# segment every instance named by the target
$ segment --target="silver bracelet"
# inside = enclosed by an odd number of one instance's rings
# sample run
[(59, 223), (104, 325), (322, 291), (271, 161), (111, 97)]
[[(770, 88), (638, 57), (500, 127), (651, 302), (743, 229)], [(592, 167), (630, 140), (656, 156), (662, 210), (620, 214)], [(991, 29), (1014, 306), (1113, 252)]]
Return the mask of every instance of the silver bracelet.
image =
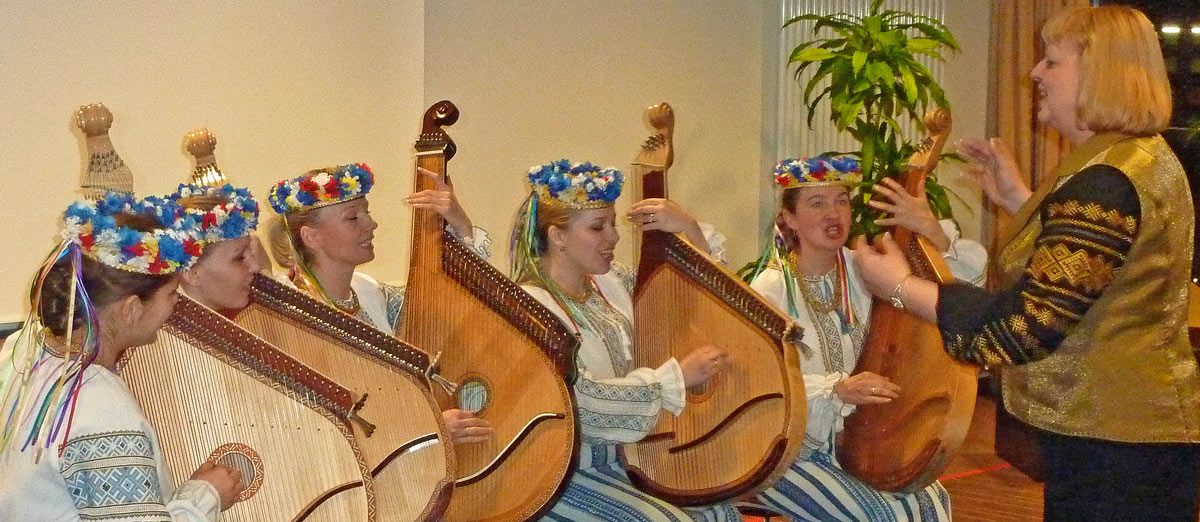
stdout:
[(889, 297), (890, 302), (896, 309), (903, 310), (906, 308), (905, 304), (902, 298), (903, 296), (903, 284), (910, 278), (914, 276), (911, 272), (899, 281), (891, 293)]

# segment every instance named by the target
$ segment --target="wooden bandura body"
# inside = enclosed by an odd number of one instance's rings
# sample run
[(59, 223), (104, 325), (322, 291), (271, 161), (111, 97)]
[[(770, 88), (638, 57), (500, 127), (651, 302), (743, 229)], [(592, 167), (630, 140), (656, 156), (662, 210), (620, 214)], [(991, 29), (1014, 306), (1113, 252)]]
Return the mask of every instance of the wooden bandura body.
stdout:
[[(439, 357), (436, 394), (443, 407), (473, 411), (494, 428), (490, 441), (456, 446), (457, 482), (446, 517), (450, 521), (516, 521), (534, 518), (553, 504), (576, 467), (578, 432), (572, 387), (578, 340), (551, 311), (445, 231), (445, 221), (434, 212), (414, 212), (412, 255), (402, 319), (396, 336)], [(418, 165), (444, 177), (456, 147), (441, 128), (455, 123), (459, 113), (452, 103), (443, 100), (426, 111), (422, 133), (415, 145)], [(415, 173), (417, 191), (433, 188), (433, 182)]]
[[(888, 404), (859, 406), (846, 420), (844, 433), (837, 448), (838, 459), (844, 469), (875, 488), (886, 491), (913, 492), (928, 486), (940, 475), (963, 440), (970, 425), (977, 393), (977, 367), (954, 360), (945, 352), (938, 327), (907, 311), (897, 309), (885, 300), (875, 299), (871, 310), (870, 327), (855, 372), (869, 371), (887, 377), (902, 388), (899, 398)], [(903, 184), (910, 194), (918, 194), (925, 178), (936, 165), (951, 125), (950, 112), (940, 109), (926, 115), (926, 125), (933, 137), (911, 160)], [(922, 237), (898, 226), (891, 233), (905, 254), (916, 276), (944, 285), (954, 279), (940, 253)]]
[[(797, 346), (802, 332), (787, 315), (773, 307), (730, 271), (676, 234), (648, 230), (643, 235), (634, 297), (635, 364), (654, 368), (670, 357), (682, 360), (689, 352), (705, 344), (714, 344), (728, 351), (731, 362), (709, 384), (688, 391), (687, 404), (680, 416), (663, 415), (654, 431), (640, 442), (622, 446), (622, 454), (634, 483), (654, 495), (680, 505), (706, 504), (760, 491), (778, 479), (799, 455), (805, 427), (807, 404)], [(657, 133), (647, 140), (634, 165), (645, 172), (632, 174), (635, 184), (640, 178), (643, 198), (666, 198), (666, 171), (672, 161), (671, 138), (674, 117), (666, 103), (647, 108), (646, 117)]]
[(233, 320), (240, 326), (278, 347), (293, 358), (353, 392), (358, 401), (357, 415), (364, 421), (352, 423), (355, 437), (374, 480), (378, 521), (440, 520), (453, 486), (454, 454), (438, 408), (431, 395), (425, 375), (429, 362), (427, 355), (355, 318), (320, 302), (296, 289), (266, 276), (256, 275), (251, 284), (251, 305), (237, 312)]
[[(217, 461), (241, 469), (246, 487), (238, 502), (222, 515), (222, 520), (251, 522), (268, 521), (375, 521), (370, 477), (350, 428), (354, 399), (348, 390), (339, 387), (213, 311), (181, 295), (174, 312), (155, 343), (131, 350), (119, 370), (156, 431), (166, 463), (176, 483), (184, 481), (203, 461)], [(226, 451), (235, 453), (221, 458), (215, 458)]]

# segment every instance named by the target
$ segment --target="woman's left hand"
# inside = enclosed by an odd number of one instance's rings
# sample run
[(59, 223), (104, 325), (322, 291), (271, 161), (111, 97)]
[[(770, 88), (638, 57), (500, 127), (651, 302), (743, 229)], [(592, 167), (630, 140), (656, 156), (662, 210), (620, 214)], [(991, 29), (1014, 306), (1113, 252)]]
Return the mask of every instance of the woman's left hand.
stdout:
[(924, 180), (918, 189), (919, 196), (910, 195), (898, 182), (889, 178), (885, 178), (873, 186), (873, 190), (877, 197), (873, 197), (867, 204), (873, 208), (889, 213), (889, 216), (876, 220), (875, 223), (884, 226), (899, 226), (925, 237), (941, 252), (949, 250), (951, 242), (931, 210), (925, 192)]
[(862, 236), (856, 237), (852, 242), (852, 247), (856, 253), (856, 257), (859, 273), (871, 294), (882, 299), (889, 299), (893, 291), (899, 283), (912, 274), (911, 270), (901, 250), (888, 233), (875, 238), (874, 245), (870, 245)]
[(637, 202), (630, 207), (626, 214), (628, 219), (645, 230), (660, 230), (672, 233), (685, 232), (690, 226), (698, 226), (695, 220), (690, 214), (677, 204), (669, 199), (651, 198)]
[(637, 202), (630, 207), (626, 214), (628, 219), (643, 230), (659, 230), (671, 233), (684, 233), (688, 240), (695, 246), (705, 252), (709, 252), (709, 246), (698, 223), (693, 216), (676, 203), (668, 199), (658, 198), (651, 198)]
[(434, 211), (441, 215), (454, 230), (459, 237), (466, 238), (470, 237), (473, 229), (472, 224), (464, 209), (459, 203), (451, 187), (443, 181), (440, 175), (426, 169), (418, 167), (417, 172), (429, 178), (435, 185), (435, 189), (425, 190), (410, 195), (405, 199), (409, 204), (418, 209)]

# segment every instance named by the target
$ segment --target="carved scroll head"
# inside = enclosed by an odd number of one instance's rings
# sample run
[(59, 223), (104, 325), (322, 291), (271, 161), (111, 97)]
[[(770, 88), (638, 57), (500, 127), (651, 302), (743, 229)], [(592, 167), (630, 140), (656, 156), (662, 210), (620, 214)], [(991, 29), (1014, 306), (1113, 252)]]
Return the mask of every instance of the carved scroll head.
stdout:
[(102, 135), (107, 133), (112, 124), (112, 113), (101, 103), (94, 103), (81, 106), (77, 112), (76, 117), (77, 126), (83, 131), (86, 136), (91, 137)]
[(187, 149), (192, 155), (198, 159), (206, 157), (213, 156), (216, 144), (216, 138), (205, 128), (201, 128), (188, 133), (185, 137), (185, 145)]

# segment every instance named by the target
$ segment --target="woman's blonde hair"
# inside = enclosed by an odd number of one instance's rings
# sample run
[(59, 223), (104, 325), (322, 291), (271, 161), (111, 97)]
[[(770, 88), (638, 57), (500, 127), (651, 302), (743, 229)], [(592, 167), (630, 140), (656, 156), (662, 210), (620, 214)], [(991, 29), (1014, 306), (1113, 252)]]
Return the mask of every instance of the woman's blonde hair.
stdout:
[(1088, 129), (1097, 132), (1112, 131), (1135, 135), (1153, 135), (1168, 127), (1172, 106), (1172, 95), (1156, 30), (1143, 13), (1130, 7), (1104, 6), (1069, 8), (1058, 13), (1043, 26), (1042, 39), (1048, 45), (1063, 45), (1072, 47), (1080, 52), (1078, 117)]
[[(517, 214), (510, 243), (510, 277), (520, 284), (542, 284), (538, 277), (535, 265), (546, 255), (549, 249), (549, 228), (553, 226), (564, 227), (569, 223), (572, 211), (560, 205), (537, 203), (532, 193)], [(533, 208), (533, 216), (528, 215)]]

